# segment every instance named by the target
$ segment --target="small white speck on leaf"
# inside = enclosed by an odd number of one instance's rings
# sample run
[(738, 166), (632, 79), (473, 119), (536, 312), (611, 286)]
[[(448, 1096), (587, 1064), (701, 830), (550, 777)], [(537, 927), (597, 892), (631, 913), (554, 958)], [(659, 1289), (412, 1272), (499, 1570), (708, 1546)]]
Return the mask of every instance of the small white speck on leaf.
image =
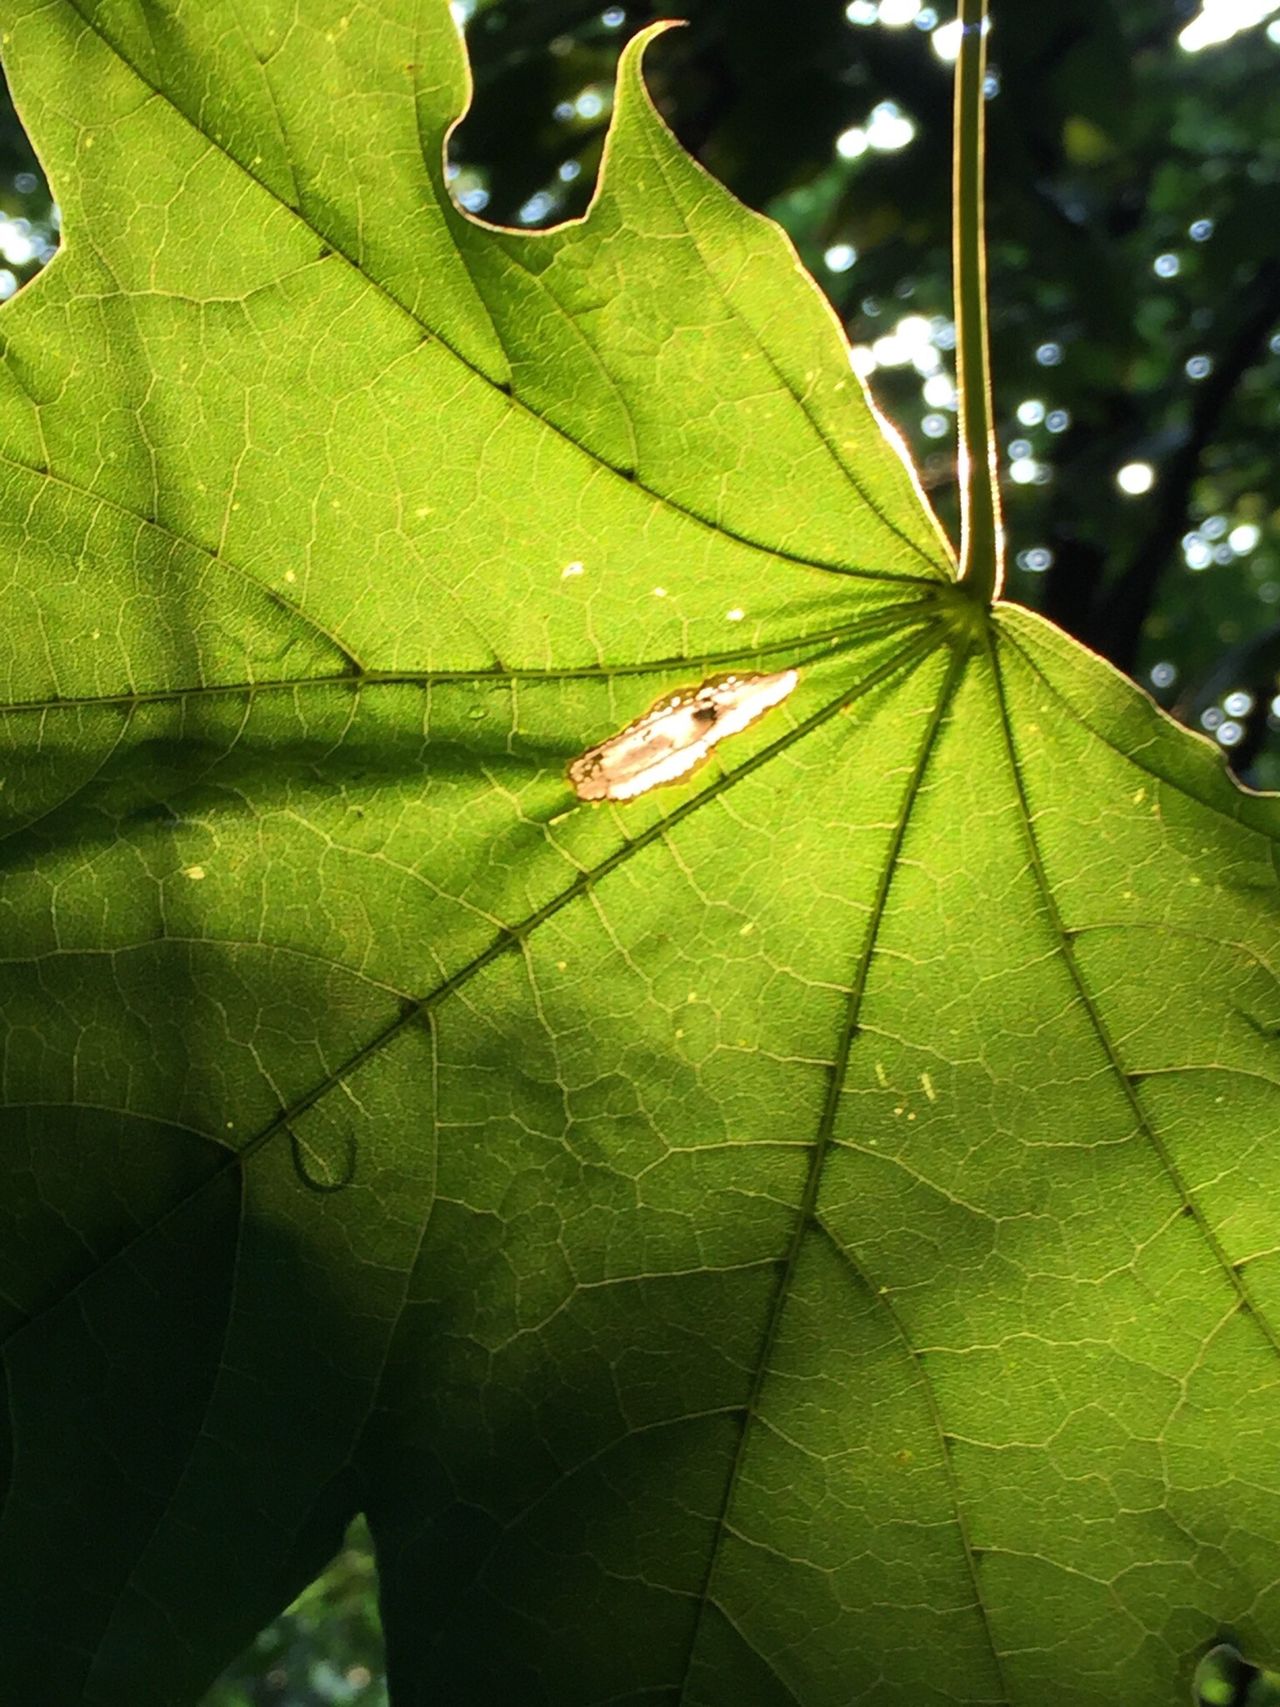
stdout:
[(184, 869), (182, 874), (189, 879), (193, 881), (199, 881), (204, 879), (206, 875), (204, 868), (199, 865), (192, 865)]
[(584, 564), (580, 561), (574, 561), (567, 564), (561, 571), (561, 579), (568, 579), (580, 576), (584, 573)]

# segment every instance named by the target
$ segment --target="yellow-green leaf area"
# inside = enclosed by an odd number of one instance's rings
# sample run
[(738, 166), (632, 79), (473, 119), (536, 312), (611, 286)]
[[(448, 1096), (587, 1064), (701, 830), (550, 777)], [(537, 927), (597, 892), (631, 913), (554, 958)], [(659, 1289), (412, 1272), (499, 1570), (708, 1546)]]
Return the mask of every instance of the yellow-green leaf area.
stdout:
[[(1280, 1644), (1277, 1265), (1277, 812), (1098, 659), (1024, 611), (973, 604), (909, 466), (867, 401), (833, 315), (778, 230), (736, 204), (672, 140), (644, 91), (641, 37), (625, 54), (602, 181), (586, 220), (543, 235), (495, 230), (460, 214), (447, 195), (442, 149), (468, 98), (464, 51), (444, 0), (6, 0), (5, 65), (64, 212), (64, 251), (0, 316), (0, 646), (4, 1371), (1, 1670), (15, 1699), (136, 1707), (193, 1701), (229, 1656), (320, 1568), (360, 1509), (378, 1546), (393, 1699), (542, 1705), (1168, 1707), (1215, 1642), (1266, 1655)], [(793, 671), (796, 688), (682, 779), (625, 802), (580, 802), (568, 765), (673, 695), (719, 677)]]

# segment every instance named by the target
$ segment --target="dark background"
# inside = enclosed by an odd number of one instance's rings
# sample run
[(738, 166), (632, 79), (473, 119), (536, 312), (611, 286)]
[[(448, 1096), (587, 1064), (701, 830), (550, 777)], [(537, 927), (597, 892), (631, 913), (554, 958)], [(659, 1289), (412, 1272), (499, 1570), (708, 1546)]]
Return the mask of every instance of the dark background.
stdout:
[[(1195, 0), (992, 0), (988, 170), (993, 361), (1011, 555), (1008, 595), (1043, 611), (1127, 671), (1177, 716), (1217, 740), (1240, 775), (1256, 787), (1280, 787), (1280, 18), (1193, 52)], [(781, 222), (840, 313), (877, 400), (910, 441), (933, 500), (954, 532), (953, 351), (949, 274), (950, 94), (945, 28), (955, 8), (906, 1), (682, 0), (689, 27), (657, 42), (646, 62), (653, 96), (685, 145), (741, 198)], [(535, 227), (582, 213), (589, 199), (608, 121), (616, 56), (631, 33), (670, 10), (643, 0), (604, 9), (575, 0), (461, 0), (476, 81), (475, 105), (453, 138), (450, 171), (458, 200), (490, 221)], [(335, 1566), (219, 1681), (206, 1706), (384, 1702), (373, 1567), (359, 1526)], [(5, 94), (0, 94), (0, 297), (14, 294), (56, 251), (57, 209)]]

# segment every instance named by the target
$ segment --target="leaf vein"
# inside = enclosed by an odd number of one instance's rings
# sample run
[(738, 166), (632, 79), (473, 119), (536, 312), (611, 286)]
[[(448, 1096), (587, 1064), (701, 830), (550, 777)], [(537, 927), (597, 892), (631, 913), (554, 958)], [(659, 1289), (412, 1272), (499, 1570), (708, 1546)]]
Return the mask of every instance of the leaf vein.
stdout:
[[(690, 1640), (678, 1700), (685, 1700), (705, 1611), (713, 1603), (712, 1590), (724, 1538), (729, 1529), (731, 1511), (745, 1462), (747, 1442), (759, 1407), (804, 1242), (812, 1226), (821, 1227), (816, 1206), (826, 1161), (833, 1146), (835, 1123), (854, 1044), (858, 1038), (861, 1008), (893, 880), (898, 869), (910, 819), (947, 711), (967, 661), (967, 648), (957, 647), (929, 718), (888, 845), (848, 997), (842, 1029), (828, 1077), (827, 1092), (811, 1154), (811, 1160), (789, 1247), (782, 1257), (778, 1284), (764, 1330), (760, 1354), (750, 1385), (737, 1446), (730, 1465)], [(992, 1640), (992, 1652), (1000, 1661)]]
[(992, 644), (989, 651), (1005, 751), (1019, 809), (1031, 872), (1056, 946), (1103, 1057), (1128, 1106), (1137, 1130), (1143, 1134), (1175, 1193), (1195, 1221), (1209, 1251), (1240, 1306), (1246, 1309), (1273, 1352), (1280, 1356), (1280, 1338), (1230, 1260), (1206, 1216), (1187, 1185), (1173, 1157), (1146, 1110), (1110, 1032), (1098, 1002), (1076, 958), (1072, 934), (1065, 925), (1044, 864), (1022, 768), (1012, 734), (1006, 689), (998, 648)]
[[(767, 552), (780, 561), (799, 567), (879, 583), (939, 586), (938, 566), (912, 541), (913, 549), (934, 571), (926, 577), (891, 573), (812, 559), (723, 526), (720, 522), (674, 499), (615, 465), (512, 393), (505, 393), (511, 406), (572, 447), (595, 466), (671, 511), (728, 540)], [(205, 132), (196, 118), (184, 111), (175, 98), (152, 82), (77, 0), (63, 0), (89, 31), (101, 41), (130, 72), (277, 205), (297, 219), (320, 242), (350, 267), (364, 287), (371, 288), (417, 327), (441, 345), (465, 370), (486, 385), (501, 390), (480, 368), (383, 285), (361, 268), (358, 259), (347, 253), (337, 238), (317, 228), (301, 211), (290, 206), (277, 192), (224, 145)], [(428, 171), (434, 192), (434, 173)], [(483, 230), (482, 222), (468, 222)]]
[[(881, 682), (922, 660), (938, 644), (938, 629), (929, 624), (850, 691), (844, 692), (798, 725), (622, 845), (594, 867), (580, 873), (564, 890), (522, 921), (501, 930), (487, 947), (419, 999), (402, 1005), (401, 1010), (322, 1079), (280, 1111), (220, 1167), (109, 1255), (95, 1273), (126, 1256), (136, 1245), (175, 1217), (230, 1168), (243, 1168), (258, 1151), (373, 1058), (411, 1024), (422, 1021), (503, 954), (522, 945), (532, 933), (603, 878), (627, 863), (633, 856), (665, 835), (672, 827), (723, 794), (781, 752), (788, 749)], [(18, 1324), (9, 1336), (10, 1341), (42, 1318), (43, 1311)], [(77, 1284), (77, 1289), (94, 1277), (86, 1274)], [(47, 1306), (50, 1310), (64, 1301), (60, 1298)]]

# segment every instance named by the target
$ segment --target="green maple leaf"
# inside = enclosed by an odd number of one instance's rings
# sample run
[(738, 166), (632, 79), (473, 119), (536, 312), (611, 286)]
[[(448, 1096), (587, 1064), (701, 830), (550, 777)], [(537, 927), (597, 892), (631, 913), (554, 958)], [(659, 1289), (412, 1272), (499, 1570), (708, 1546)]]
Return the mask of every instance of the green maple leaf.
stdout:
[[(7, 65), (64, 209), (66, 250), (1, 318), (0, 523), (4, 537), (4, 1281), (8, 1439), (0, 1670), (14, 1701), (144, 1705), (185, 1701), (327, 1558), (352, 1511), (367, 1510), (377, 1544), (396, 1702), (780, 1704), (1171, 1702), (1222, 1627), (1264, 1652), (1280, 1641), (1276, 1185), (1276, 812), (1099, 660), (1024, 611), (977, 604), (850, 371), (839, 327), (779, 233), (706, 178), (660, 125), (628, 51), (602, 188), (586, 221), (547, 235), (489, 230), (451, 207), (440, 155), (467, 93), (463, 53), (442, 0), (5, 0)], [(665, 696), (719, 674), (794, 670), (796, 690), (684, 780), (624, 804), (577, 802), (565, 767)]]

